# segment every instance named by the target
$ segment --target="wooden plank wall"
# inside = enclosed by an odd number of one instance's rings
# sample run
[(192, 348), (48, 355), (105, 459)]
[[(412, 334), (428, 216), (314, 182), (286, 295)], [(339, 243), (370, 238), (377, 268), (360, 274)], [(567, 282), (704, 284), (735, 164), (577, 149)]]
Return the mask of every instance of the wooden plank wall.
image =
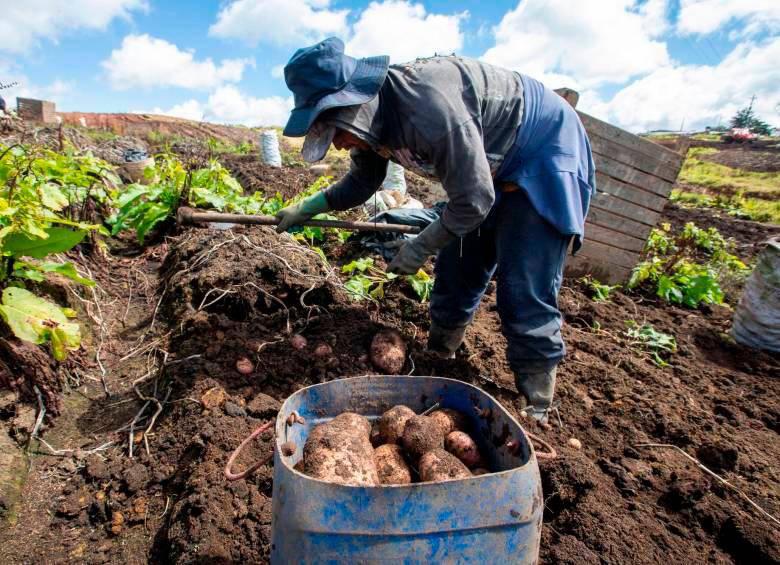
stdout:
[(597, 174), (597, 195), (593, 198), (587, 220), (584, 244), (576, 256), (568, 258), (566, 276), (591, 274), (600, 281), (611, 283), (624, 282), (637, 262), (651, 229), (657, 224), (684, 159), (683, 155), (583, 113), (578, 112), (590, 138)]

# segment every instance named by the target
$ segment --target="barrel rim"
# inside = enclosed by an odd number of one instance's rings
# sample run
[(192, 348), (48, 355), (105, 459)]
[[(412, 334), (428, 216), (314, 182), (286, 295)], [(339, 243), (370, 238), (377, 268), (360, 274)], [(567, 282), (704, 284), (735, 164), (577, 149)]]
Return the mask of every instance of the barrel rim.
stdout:
[[(534, 447), (522, 425), (495, 397), (482, 389), (470, 383), (456, 379), (435, 376), (407, 375), (365, 375), (335, 379), (322, 383), (318, 383), (299, 389), (289, 396), (282, 405), (277, 415), (275, 428), (275, 462), (280, 460), (286, 471), (291, 473), (300, 478), (336, 488), (357, 489), (411, 489), (465, 481), (488, 480), (510, 474), (527, 471), (534, 467), (538, 468), (538, 463)], [(529, 452), (525, 463), (512, 468), (483, 475), (440, 481), (421, 482), (402, 485), (350, 485), (332, 482), (312, 477), (295, 469), (280, 455), (283, 435), (286, 424), (287, 414), (285, 408), (292, 399), (308, 390), (329, 385), (337, 381), (347, 381), (378, 378), (415, 379), (426, 379), (453, 383), (471, 388), (488, 398), (505, 413), (506, 417), (516, 425)]]

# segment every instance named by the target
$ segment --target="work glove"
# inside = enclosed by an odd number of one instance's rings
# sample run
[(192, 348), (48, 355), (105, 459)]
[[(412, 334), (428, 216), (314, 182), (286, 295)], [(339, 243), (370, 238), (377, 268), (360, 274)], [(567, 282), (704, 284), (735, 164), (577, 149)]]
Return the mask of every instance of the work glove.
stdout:
[(424, 264), (428, 258), (436, 253), (457, 237), (447, 230), (443, 225), (440, 220), (436, 220), (425, 229), (416, 237), (406, 242), (401, 248), (388, 267), (388, 272), (399, 274), (415, 274)]
[(282, 233), (293, 227), (297, 226), (317, 215), (329, 211), (330, 207), (324, 193), (320, 191), (313, 195), (303, 200), (298, 205), (289, 206), (278, 211), (276, 217), (280, 220), (276, 228), (277, 233)]

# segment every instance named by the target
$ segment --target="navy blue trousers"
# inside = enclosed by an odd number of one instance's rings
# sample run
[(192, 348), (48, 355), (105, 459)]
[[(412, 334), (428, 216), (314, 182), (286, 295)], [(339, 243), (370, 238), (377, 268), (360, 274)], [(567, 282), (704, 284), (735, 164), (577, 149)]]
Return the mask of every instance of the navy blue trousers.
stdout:
[(537, 213), (522, 190), (499, 194), (496, 203), (482, 226), (462, 239), (456, 240), (438, 254), (435, 267), (435, 281), (430, 304), (431, 321), (444, 328), (454, 328), (470, 323), (489, 282), (495, 272), (497, 279), (497, 306), (503, 333), (508, 341), (507, 358), (513, 371), (520, 374), (547, 369), (557, 364), (565, 354), (565, 345), (561, 334), (562, 316), (556, 303), (563, 276), (563, 270), (571, 235), (563, 235)]

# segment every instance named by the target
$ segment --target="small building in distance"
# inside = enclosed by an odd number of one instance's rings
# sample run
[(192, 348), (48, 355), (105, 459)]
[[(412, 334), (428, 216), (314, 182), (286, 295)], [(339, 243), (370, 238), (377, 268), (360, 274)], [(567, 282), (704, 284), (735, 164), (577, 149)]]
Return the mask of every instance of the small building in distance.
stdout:
[(56, 114), (56, 107), (54, 102), (34, 99), (17, 97), (17, 115), (24, 120), (44, 123), (49, 124), (57, 123)]

